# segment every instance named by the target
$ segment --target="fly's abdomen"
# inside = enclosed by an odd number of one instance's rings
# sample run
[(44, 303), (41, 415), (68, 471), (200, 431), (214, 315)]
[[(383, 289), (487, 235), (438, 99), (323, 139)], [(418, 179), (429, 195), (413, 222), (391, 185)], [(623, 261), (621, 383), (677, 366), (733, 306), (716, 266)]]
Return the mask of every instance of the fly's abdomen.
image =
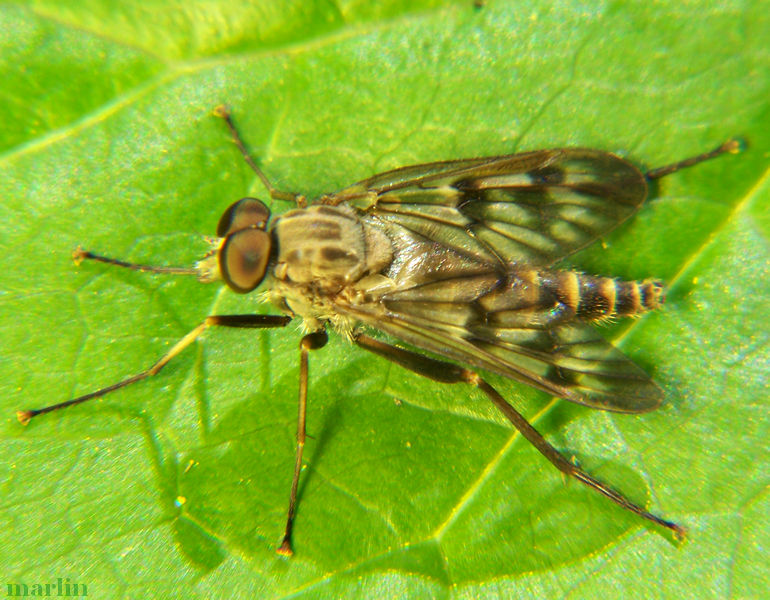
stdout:
[(544, 293), (552, 295), (562, 304), (568, 307), (577, 319), (591, 321), (617, 317), (635, 316), (657, 308), (662, 304), (664, 299), (662, 283), (656, 280), (634, 281), (620, 281), (613, 278), (592, 276), (570, 271), (538, 272), (538, 281)]

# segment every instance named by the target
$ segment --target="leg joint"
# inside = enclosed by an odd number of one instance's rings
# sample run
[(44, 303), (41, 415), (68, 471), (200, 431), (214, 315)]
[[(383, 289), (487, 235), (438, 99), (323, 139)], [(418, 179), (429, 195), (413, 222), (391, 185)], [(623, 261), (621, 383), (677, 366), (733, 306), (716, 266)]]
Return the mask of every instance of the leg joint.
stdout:
[(324, 347), (328, 341), (328, 333), (324, 330), (321, 330), (305, 335), (300, 342), (300, 348), (305, 351), (316, 350)]

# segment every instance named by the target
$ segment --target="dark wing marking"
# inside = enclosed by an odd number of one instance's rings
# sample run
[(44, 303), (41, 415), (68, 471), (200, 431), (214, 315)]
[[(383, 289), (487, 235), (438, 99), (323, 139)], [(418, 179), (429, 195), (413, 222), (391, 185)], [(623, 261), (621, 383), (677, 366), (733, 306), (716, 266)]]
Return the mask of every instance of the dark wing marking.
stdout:
[(586, 246), (631, 216), (643, 203), (647, 194), (647, 184), (643, 174), (634, 166), (618, 156), (597, 150), (574, 148), (544, 150), (504, 156), (441, 162), (410, 166), (376, 175), (334, 194), (322, 198), (321, 202), (332, 204), (348, 203), (363, 213), (388, 224), (402, 227), (423, 237), (475, 259), (507, 266), (520, 264), (546, 266)]
[(360, 321), (414, 346), (457, 361), (506, 376), (562, 398), (595, 408), (619, 412), (636, 413), (652, 410), (662, 402), (662, 392), (647, 374), (608, 342), (588, 324), (573, 320), (555, 298), (549, 303), (541, 296), (536, 304), (527, 304), (515, 291), (517, 283), (508, 275), (478, 273), (452, 277), (386, 293), (375, 301), (361, 305), (342, 305), (338, 309)]

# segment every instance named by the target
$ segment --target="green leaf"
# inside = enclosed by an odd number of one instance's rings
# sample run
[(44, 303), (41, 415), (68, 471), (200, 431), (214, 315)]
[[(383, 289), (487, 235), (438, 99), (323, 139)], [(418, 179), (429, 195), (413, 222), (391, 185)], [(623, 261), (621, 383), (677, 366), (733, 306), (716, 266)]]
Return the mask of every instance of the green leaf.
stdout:
[[(92, 597), (598, 597), (759, 597), (768, 587), (768, 424), (770, 168), (770, 7), (767, 2), (653, 3), (474, 2), (244, 2), (155, 0), (143, 2), (29, 0), (0, 4), (2, 97), (0, 104), (0, 239), (4, 260), (0, 290), (2, 433), (0, 569), (6, 584), (81, 583)], [(256, 300), (188, 279), (155, 276), (69, 260), (77, 244), (118, 258), (156, 264), (190, 264), (204, 254), (221, 212), (241, 195), (266, 195), (211, 110), (226, 101), (253, 151), (276, 186), (313, 197), (393, 167), (412, 163), (575, 144), (619, 152), (644, 166), (655, 167), (710, 149), (733, 135), (746, 136), (750, 149), (667, 177), (634, 221), (569, 262), (586, 271), (629, 279), (655, 277), (671, 283), (664, 310), (605, 330), (666, 389), (667, 403), (658, 412), (637, 416), (614, 415), (570, 405), (495, 376), (489, 380), (555, 444), (597, 476), (690, 530), (684, 544), (560, 474), (512, 430), (482, 395), (464, 386), (440, 387), (355, 348), (337, 336), (312, 356), (307, 444), (291, 561), (273, 553), (282, 533), (294, 458), (299, 329), (266, 332), (213, 330), (149, 381), (20, 427), (13, 411), (66, 400), (144, 370), (207, 315), (272, 310)]]

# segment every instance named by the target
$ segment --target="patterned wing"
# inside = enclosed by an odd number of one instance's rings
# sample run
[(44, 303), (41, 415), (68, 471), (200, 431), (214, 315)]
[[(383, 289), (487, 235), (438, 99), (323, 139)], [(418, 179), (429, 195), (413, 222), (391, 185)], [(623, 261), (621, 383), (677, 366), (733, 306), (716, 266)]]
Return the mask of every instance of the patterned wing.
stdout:
[(631, 216), (643, 203), (647, 194), (647, 183), (643, 174), (634, 166), (618, 156), (597, 150), (574, 148), (536, 151), (512, 155), (432, 163), (407, 167), (379, 174), (332, 195), (323, 197), (320, 202), (331, 204), (349, 203), (365, 215), (404, 229), (477, 260), (507, 266), (520, 264), (546, 266), (586, 246)]
[(411, 283), (381, 295), (376, 301), (340, 306), (339, 311), (412, 345), (462, 363), (501, 374), (562, 398), (591, 407), (618, 412), (637, 413), (652, 410), (662, 402), (662, 391), (645, 372), (604, 339), (591, 325), (574, 318), (556, 298), (546, 298), (547, 292), (540, 290), (536, 302), (529, 302), (520, 293), (527, 283), (515, 275), (486, 270), (466, 270), (462, 274)]

